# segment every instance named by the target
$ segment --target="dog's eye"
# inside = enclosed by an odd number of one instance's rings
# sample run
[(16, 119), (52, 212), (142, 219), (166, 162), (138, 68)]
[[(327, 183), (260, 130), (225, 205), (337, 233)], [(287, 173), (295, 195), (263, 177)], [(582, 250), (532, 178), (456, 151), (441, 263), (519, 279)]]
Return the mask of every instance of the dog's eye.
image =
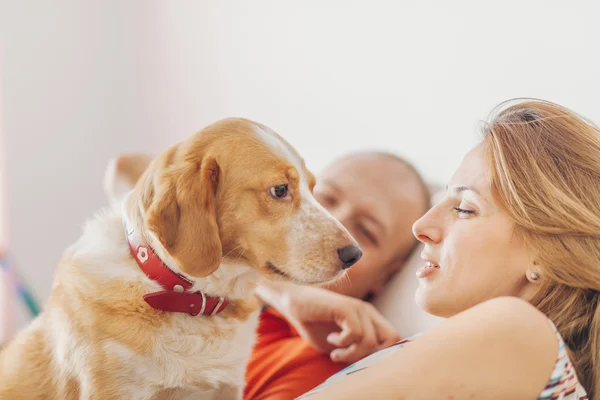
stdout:
[(270, 193), (273, 198), (277, 199), (281, 199), (285, 198), (288, 194), (288, 185), (286, 184), (284, 185), (280, 185), (270, 188)]

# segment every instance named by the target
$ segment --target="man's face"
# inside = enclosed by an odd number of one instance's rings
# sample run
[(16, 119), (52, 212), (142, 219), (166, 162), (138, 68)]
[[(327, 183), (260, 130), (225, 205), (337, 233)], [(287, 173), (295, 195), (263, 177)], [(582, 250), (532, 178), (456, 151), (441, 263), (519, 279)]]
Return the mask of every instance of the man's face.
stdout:
[(411, 230), (412, 225), (426, 210), (423, 190), (414, 174), (404, 164), (390, 157), (374, 154), (363, 154), (340, 160), (329, 166), (318, 178), (314, 191), (315, 198), (336, 218), (342, 223), (358, 242), (363, 251), (363, 257), (359, 262), (348, 270), (348, 279), (343, 279), (333, 285), (330, 289), (337, 292), (359, 298), (365, 298), (370, 292), (377, 293), (394, 267), (403, 262), (415, 243)]

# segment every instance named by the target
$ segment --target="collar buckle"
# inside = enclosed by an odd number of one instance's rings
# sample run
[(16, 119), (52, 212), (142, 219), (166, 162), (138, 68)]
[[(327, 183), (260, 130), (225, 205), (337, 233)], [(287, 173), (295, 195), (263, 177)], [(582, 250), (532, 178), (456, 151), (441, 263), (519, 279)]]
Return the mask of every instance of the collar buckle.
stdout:
[(225, 298), (223, 297), (219, 297), (219, 301), (218, 302), (215, 306), (213, 310), (210, 315), (212, 316), (216, 315), (221, 307), (225, 300)]

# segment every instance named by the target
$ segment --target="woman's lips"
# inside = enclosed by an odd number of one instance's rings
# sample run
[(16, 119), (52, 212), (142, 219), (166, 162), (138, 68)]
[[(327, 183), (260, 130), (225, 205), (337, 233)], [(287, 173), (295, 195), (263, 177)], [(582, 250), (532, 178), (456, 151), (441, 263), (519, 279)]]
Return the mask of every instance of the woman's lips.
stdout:
[(431, 262), (427, 262), (423, 267), (419, 268), (416, 272), (416, 277), (419, 278), (425, 278), (431, 276), (431, 275), (436, 273), (440, 268), (438, 265)]

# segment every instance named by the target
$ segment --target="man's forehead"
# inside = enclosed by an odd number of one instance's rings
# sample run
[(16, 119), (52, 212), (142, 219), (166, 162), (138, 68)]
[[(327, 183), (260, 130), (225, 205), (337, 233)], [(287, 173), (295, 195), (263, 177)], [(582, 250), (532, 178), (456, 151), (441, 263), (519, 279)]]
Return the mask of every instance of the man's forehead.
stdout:
[(387, 195), (400, 194), (403, 190), (401, 187), (403, 182), (415, 179), (414, 174), (405, 163), (399, 160), (391, 157), (374, 154), (362, 154), (349, 157), (336, 161), (323, 170), (319, 176), (320, 179), (349, 183), (355, 186), (381, 187), (386, 189)]
[(406, 219), (418, 218), (420, 212), (425, 211), (423, 205), (427, 200), (421, 181), (416, 172), (400, 160), (387, 155), (373, 154), (366, 154), (345, 158), (333, 163), (320, 174), (319, 182), (336, 186), (341, 190), (348, 199), (364, 209), (368, 210), (374, 217), (382, 219), (381, 223), (389, 225), (391, 230), (395, 230), (397, 226), (402, 230), (406, 224), (412, 225), (412, 221)]

